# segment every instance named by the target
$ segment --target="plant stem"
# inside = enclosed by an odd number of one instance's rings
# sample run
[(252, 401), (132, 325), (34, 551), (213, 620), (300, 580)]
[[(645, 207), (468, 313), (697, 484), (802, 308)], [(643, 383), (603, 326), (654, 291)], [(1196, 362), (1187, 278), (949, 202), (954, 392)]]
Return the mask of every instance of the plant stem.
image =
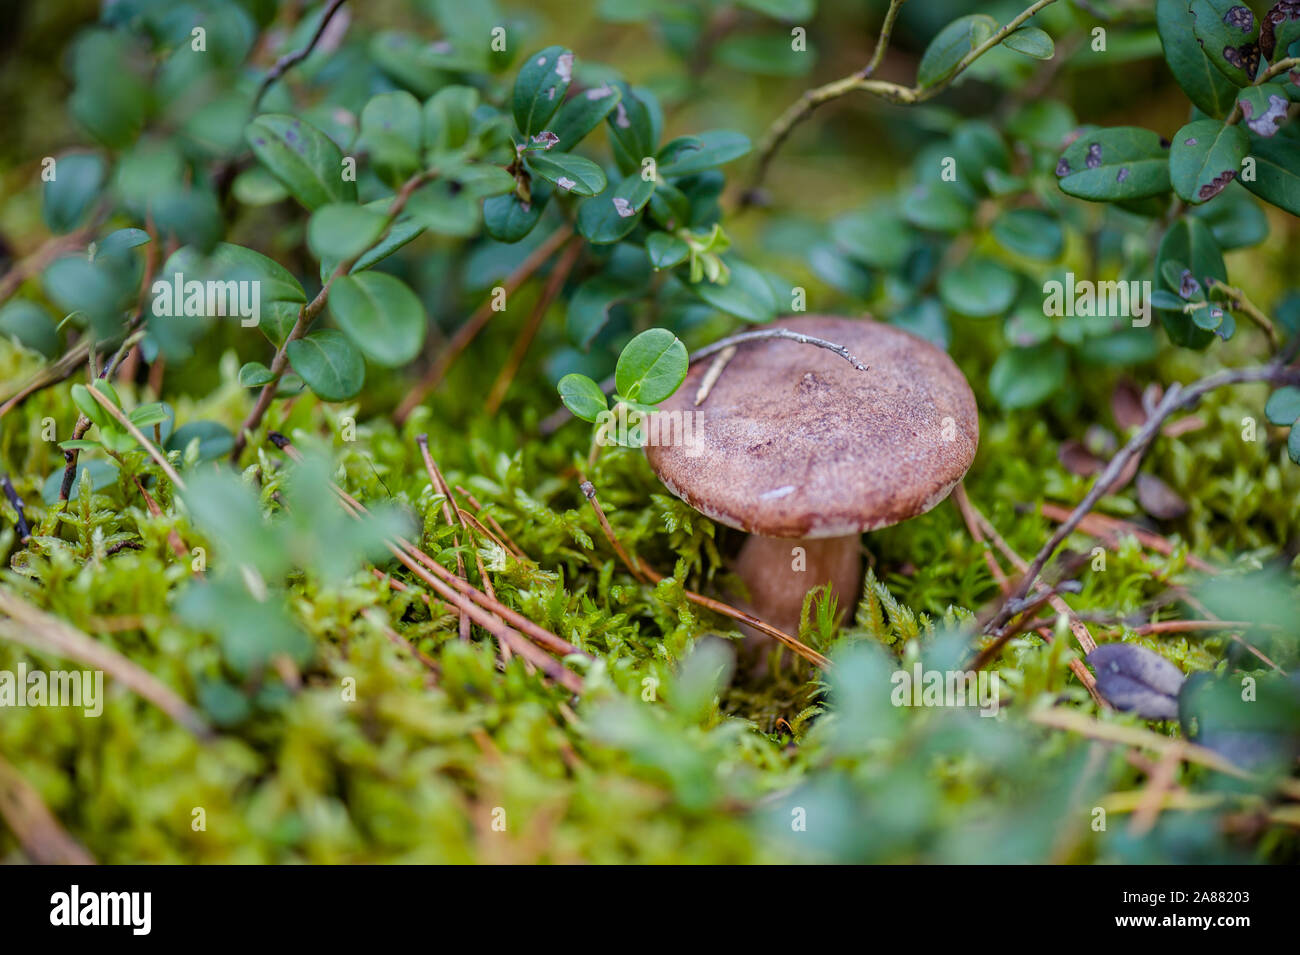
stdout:
[(1281, 342), (1277, 329), (1271, 319), (1249, 299), (1247, 295), (1240, 289), (1215, 280), (1214, 287), (1221, 290), (1232, 300), (1230, 306), (1234, 310), (1242, 313), (1263, 330), (1267, 337), (1271, 348), (1275, 351), (1280, 348)]
[(911, 105), (926, 101), (944, 91), (972, 64), (989, 50), (996, 46), (1038, 12), (1057, 0), (1037, 0), (964, 57), (950, 75), (929, 87), (906, 87), (895, 83), (871, 79), (872, 74), (883, 58), (898, 10), (905, 0), (892, 0), (871, 62), (866, 67), (846, 77), (807, 91), (772, 123), (761, 141), (754, 174), (742, 200), (748, 204), (754, 201), (775, 153), (789, 136), (794, 127), (806, 119), (817, 107), (855, 91), (862, 91), (894, 103)]
[[(455, 507), (449, 488), (430, 451), (427, 434), (419, 434), (416, 439), (430, 480), (432, 492), (443, 495), (442, 509), (445, 522), (449, 527), (464, 526), (459, 517), (459, 508)], [(460, 544), (459, 537), (453, 532), (452, 543), (456, 551), (457, 574), (462, 580), (466, 579), (464, 559), (459, 550)], [(461, 640), (469, 642), (471, 634), (469, 616), (462, 611), (459, 617), (459, 635)]]
[(305, 47), (283, 56), (276, 62), (259, 85), (253, 103), (254, 113), (259, 107), (262, 99), (271, 85), (295, 65), (308, 57), (319, 42), (330, 22), (346, 0), (331, 0), (315, 32)]
[(247, 444), (247, 436), (257, 428), (275, 396), (279, 382), (288, 365), (287, 347), (289, 343), (303, 337), (326, 304), (331, 287), (335, 280), (348, 273), (359, 259), (383, 240), (416, 189), (437, 175), (437, 171), (432, 169), (419, 172), (406, 181), (396, 195), (388, 210), (386, 223), (375, 242), (351, 258), (340, 263), (313, 300), (302, 307), (291, 330), (277, 350), (269, 369), (272, 377), (263, 387), (254, 406), (236, 434), (230, 457), (231, 462), (237, 462)]
[(16, 491), (7, 472), (0, 476), (0, 484), (6, 497), (16, 513), (16, 524), (19, 542), (25, 541), (30, 535), (30, 527), (26, 518), (23, 501)]
[(124, 429), (128, 431), (157, 464), (176, 488), (184, 490), (187, 486), (165, 457), (128, 417), (112, 400), (95, 387), (91, 387), (86, 390)]
[(13, 766), (0, 755), (0, 817), (14, 835), (28, 859), (38, 865), (93, 865), (95, 860), (84, 847), (66, 832), (44, 802), (39, 793)]
[(774, 155), (791, 133), (796, 125), (806, 119), (818, 106), (850, 90), (841, 88), (841, 84), (868, 79), (872, 76), (883, 61), (899, 11), (906, 0), (890, 0), (872, 57), (868, 64), (850, 77), (816, 89), (807, 91), (774, 122), (765, 135), (760, 145), (756, 168), (746, 192), (746, 196), (753, 196), (762, 184)]
[(783, 339), (830, 350), (851, 364), (859, 371), (867, 371), (868, 367), (844, 346), (816, 337), (794, 332), (787, 329), (761, 329), (728, 336), (698, 350), (691, 355), (689, 360), (692, 364), (730, 347), (752, 341), (770, 339)]
[(22, 284), (27, 278), (43, 270), (48, 264), (61, 255), (85, 244), (94, 233), (96, 225), (93, 223), (68, 234), (53, 237), (47, 240), (36, 250), (13, 265), (0, 281), (0, 304), (8, 299)]
[(1267, 365), (1225, 370), (1209, 376), (1185, 387), (1175, 383), (1169, 387), (1164, 396), (1148, 418), (1125, 446), (1118, 451), (1094, 482), (1088, 493), (1035, 556), (1019, 583), (985, 627), (985, 633), (994, 633), (1000, 630), (1014, 614), (1013, 603), (1024, 598), (1054, 552), (1108, 491), (1132, 459), (1141, 456), (1165, 420), (1176, 411), (1194, 404), (1203, 396), (1220, 387), (1247, 382), (1300, 383), (1300, 369), (1289, 367), (1287, 354)]

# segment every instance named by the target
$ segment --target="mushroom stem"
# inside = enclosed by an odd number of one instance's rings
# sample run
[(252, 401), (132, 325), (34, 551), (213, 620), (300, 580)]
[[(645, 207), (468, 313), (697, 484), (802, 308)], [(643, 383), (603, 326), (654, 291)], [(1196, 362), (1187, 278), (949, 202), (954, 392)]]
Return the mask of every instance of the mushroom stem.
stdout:
[[(856, 603), (861, 586), (861, 535), (809, 539), (775, 538), (750, 534), (733, 565), (735, 571), (745, 584), (750, 594), (749, 604), (755, 615), (792, 634), (798, 634), (803, 602), (809, 590), (830, 583), (841, 615)], [(755, 636), (751, 630), (741, 626), (747, 636)]]

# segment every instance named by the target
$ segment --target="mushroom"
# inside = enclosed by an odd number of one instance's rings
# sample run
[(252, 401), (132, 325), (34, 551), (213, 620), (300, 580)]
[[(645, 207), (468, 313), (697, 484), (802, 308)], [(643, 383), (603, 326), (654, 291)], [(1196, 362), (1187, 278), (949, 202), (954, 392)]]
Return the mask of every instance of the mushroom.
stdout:
[[(741, 344), (699, 407), (695, 405), (697, 390), (710, 362), (694, 364), (682, 386), (654, 414), (673, 416), (650, 424), (648, 436), (671, 439), (645, 446), (650, 465), (670, 491), (710, 519), (750, 534), (732, 567), (750, 592), (749, 609), (762, 619), (792, 634), (797, 632), (803, 601), (808, 590), (830, 583), (842, 612), (855, 603), (861, 588), (861, 534), (923, 514), (943, 500), (971, 466), (979, 439), (975, 399), (961, 371), (943, 350), (897, 327), (872, 321), (809, 315), (780, 320), (770, 325), (843, 345), (869, 367), (864, 372), (830, 350), (775, 338)], [(688, 414), (693, 428), (681, 427)]]

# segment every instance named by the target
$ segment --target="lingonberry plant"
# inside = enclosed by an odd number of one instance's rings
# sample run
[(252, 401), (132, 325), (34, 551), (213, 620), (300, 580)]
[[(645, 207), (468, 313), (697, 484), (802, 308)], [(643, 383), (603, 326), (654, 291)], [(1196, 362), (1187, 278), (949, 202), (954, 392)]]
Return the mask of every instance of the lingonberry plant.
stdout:
[[(0, 95), (23, 104), (0, 151), (0, 555), (0, 794), (0, 857), (55, 861), (1293, 861), (1297, 858), (1296, 551), (1300, 465), (1300, 3), (1220, 0), (598, 0), (582, 1), (115, 0), (97, 13), (18, 21)], [(62, 661), (108, 675), (104, 715), (89, 719), (12, 678)], [(57, 74), (33, 66), (61, 49)]]

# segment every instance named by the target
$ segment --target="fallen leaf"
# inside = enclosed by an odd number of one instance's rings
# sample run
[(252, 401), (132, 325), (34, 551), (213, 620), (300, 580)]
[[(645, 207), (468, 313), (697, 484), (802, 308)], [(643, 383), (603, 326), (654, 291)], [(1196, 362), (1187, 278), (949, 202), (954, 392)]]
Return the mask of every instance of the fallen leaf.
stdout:
[(1106, 701), (1119, 710), (1132, 711), (1147, 719), (1174, 719), (1178, 717), (1178, 695), (1185, 678), (1179, 669), (1157, 653), (1132, 644), (1110, 643), (1099, 646), (1085, 658), (1095, 671), (1098, 691)]
[(1178, 518), (1186, 514), (1188, 510), (1188, 504), (1162, 480), (1150, 474), (1142, 473), (1137, 476), (1137, 493), (1140, 504), (1147, 513), (1160, 520), (1170, 520)]

